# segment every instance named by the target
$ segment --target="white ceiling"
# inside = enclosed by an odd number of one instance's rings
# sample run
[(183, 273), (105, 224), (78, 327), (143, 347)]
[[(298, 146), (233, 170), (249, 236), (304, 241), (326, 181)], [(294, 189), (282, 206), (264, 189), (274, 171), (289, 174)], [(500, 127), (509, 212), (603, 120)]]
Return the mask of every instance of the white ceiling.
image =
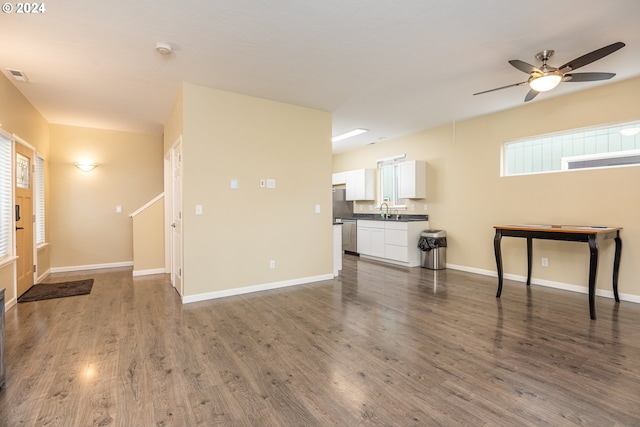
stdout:
[[(112, 0), (108, 1), (60, 0), (45, 2), (46, 11), (38, 15), (0, 14), (0, 68), (22, 70), (31, 82), (14, 84), (50, 123), (74, 125), (160, 134), (182, 81), (333, 112), (333, 135), (359, 127), (370, 129), (369, 133), (333, 145), (335, 153), (459, 120), (521, 105), (529, 88), (522, 86), (477, 96), (472, 93), (527, 80), (527, 75), (510, 66), (507, 61), (515, 58), (538, 66), (534, 55), (545, 48), (557, 51), (549, 64), (557, 66), (613, 42), (623, 41), (627, 47), (579, 71), (616, 72), (613, 82), (640, 75), (640, 1), (538, 0), (531, 2), (507, 0), (406, 0), (400, 1), (378, 0), (185, 0)], [(552, 92), (540, 94), (532, 103), (572, 91), (590, 88), (607, 82), (577, 83), (566, 82)], [(154, 49), (156, 42), (169, 42), (176, 51), (170, 58), (159, 55)]]

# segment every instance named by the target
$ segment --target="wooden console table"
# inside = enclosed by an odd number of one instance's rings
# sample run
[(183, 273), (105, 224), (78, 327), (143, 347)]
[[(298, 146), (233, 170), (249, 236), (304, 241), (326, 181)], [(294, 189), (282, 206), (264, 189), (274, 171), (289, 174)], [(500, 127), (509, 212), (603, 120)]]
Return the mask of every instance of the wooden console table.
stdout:
[(527, 252), (528, 270), (526, 286), (530, 286), (532, 267), (532, 239), (539, 239), (584, 242), (588, 243), (590, 251), (590, 262), (588, 290), (590, 315), (591, 319), (596, 319), (595, 308), (595, 291), (598, 261), (598, 242), (608, 239), (615, 239), (615, 253), (613, 271), (613, 289), (615, 300), (619, 302), (617, 285), (621, 251), (622, 245), (620, 237), (620, 227), (599, 227), (556, 225), (537, 225), (522, 224), (516, 225), (494, 226), (496, 232), (494, 240), (494, 246), (498, 275), (498, 289), (496, 297), (500, 299), (503, 282), (503, 270), (501, 250), (501, 240), (502, 236), (527, 238)]

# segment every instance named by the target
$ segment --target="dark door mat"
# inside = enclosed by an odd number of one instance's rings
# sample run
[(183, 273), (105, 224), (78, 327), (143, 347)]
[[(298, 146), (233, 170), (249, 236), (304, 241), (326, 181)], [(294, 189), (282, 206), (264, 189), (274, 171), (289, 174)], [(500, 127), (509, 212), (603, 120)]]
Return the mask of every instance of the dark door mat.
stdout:
[(87, 279), (75, 281), (47, 284), (40, 284), (34, 285), (16, 300), (20, 303), (36, 301), (48, 299), (60, 298), (81, 295), (85, 295), (90, 293), (93, 285), (94, 279)]

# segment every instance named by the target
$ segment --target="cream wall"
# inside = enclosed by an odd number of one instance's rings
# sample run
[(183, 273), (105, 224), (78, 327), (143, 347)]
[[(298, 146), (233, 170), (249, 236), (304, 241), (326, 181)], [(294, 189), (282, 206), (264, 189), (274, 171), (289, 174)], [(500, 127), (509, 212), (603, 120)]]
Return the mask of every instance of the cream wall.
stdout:
[[(59, 125), (50, 125), (51, 146), (50, 173), (51, 203), (49, 208), (51, 252), (51, 264), (53, 269), (127, 263), (131, 264), (133, 260), (132, 225), (129, 214), (141, 207), (163, 191), (163, 145), (162, 136)], [(100, 164), (92, 172), (82, 172), (72, 164), (79, 161), (90, 161)], [(122, 213), (116, 213), (116, 205), (122, 206)]]
[[(331, 167), (331, 113), (188, 84), (183, 86), (183, 215), (184, 277), (185, 297), (257, 285), (272, 284), (332, 274)], [(259, 179), (276, 180), (276, 189), (259, 188)], [(195, 204), (203, 204), (204, 216), (195, 216)], [(230, 180), (237, 180), (238, 189), (230, 189)], [(276, 261), (276, 269), (269, 269), (269, 260)], [(320, 204), (320, 214), (315, 213), (315, 204)]]
[(167, 153), (182, 134), (183, 130), (183, 89), (181, 88), (177, 98), (164, 124), (164, 147), (163, 152)]
[(132, 217), (133, 237), (133, 257), (134, 265), (133, 272), (134, 276), (143, 274), (164, 272), (165, 265), (164, 252), (164, 197), (157, 200), (143, 209)]
[[(50, 207), (48, 162), (49, 158), (49, 128), (48, 124), (41, 114), (32, 106), (13, 84), (6, 78), (4, 74), (0, 73), (0, 127), (8, 134), (15, 134), (35, 148), (38, 153), (45, 159), (45, 211)], [(13, 263), (0, 268), (0, 287), (6, 288), (5, 300), (8, 304), (15, 300)], [(39, 273), (48, 271), (50, 263), (49, 256), (49, 248), (45, 247), (37, 253), (37, 269)], [(50, 224), (46, 222), (45, 227), (48, 238)]]
[[(447, 230), (448, 242), (447, 262), (455, 267), (486, 273), (496, 273), (495, 260), (493, 252), (493, 225), (516, 223), (553, 223), (622, 226), (623, 251), (620, 272), (619, 289), (625, 299), (640, 302), (640, 263), (640, 222), (637, 217), (640, 206), (640, 166), (554, 173), (513, 177), (500, 177), (500, 153), (503, 142), (525, 137), (590, 126), (635, 120), (640, 119), (640, 78), (610, 84), (573, 94), (540, 100), (517, 108), (426, 131), (334, 156), (333, 172), (375, 166), (377, 159), (405, 152), (408, 158), (427, 161), (428, 212), (431, 227)], [(534, 241), (533, 276), (540, 282), (555, 285), (574, 285), (585, 289), (588, 276), (589, 251), (587, 245), (566, 242)], [(523, 239), (504, 238), (502, 243), (505, 273), (526, 277), (526, 246)], [(613, 244), (605, 241), (601, 246), (597, 288), (608, 294), (611, 290)], [(549, 258), (549, 268), (540, 267), (540, 260), (543, 256)]]

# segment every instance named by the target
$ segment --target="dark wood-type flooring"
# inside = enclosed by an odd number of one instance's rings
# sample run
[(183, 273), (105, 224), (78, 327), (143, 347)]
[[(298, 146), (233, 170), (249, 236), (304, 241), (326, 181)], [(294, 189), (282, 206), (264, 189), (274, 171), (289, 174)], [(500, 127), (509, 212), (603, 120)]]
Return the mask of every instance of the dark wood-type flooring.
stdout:
[(182, 305), (164, 275), (132, 279), (130, 270), (122, 269), (52, 275), (51, 280), (95, 279), (91, 295), (19, 304), (6, 313), (7, 384), (0, 392), (0, 426), (402, 426), (459, 425), (482, 426), (640, 426), (640, 305), (597, 297), (597, 321), (589, 320), (587, 295), (506, 281), (501, 300), (495, 298), (497, 279), (451, 270), (437, 271), (389, 266), (347, 256), (339, 279), (211, 301)]

